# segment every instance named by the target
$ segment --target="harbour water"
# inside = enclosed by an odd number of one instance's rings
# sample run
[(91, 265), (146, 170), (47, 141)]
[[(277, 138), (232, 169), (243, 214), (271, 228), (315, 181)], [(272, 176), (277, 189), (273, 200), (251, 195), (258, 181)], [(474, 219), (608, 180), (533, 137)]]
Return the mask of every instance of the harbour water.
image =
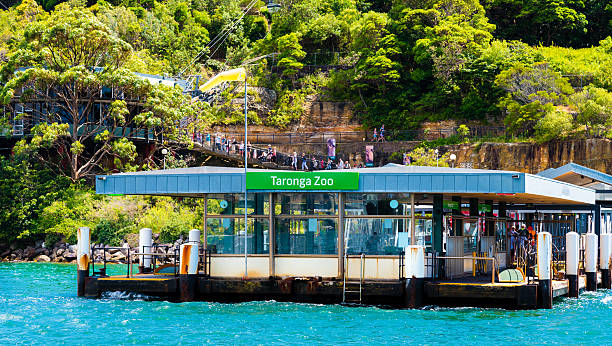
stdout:
[[(532, 344), (553, 343), (610, 344), (612, 340), (612, 291), (584, 292), (578, 300), (566, 298), (555, 301), (553, 310), (510, 311), (494, 309), (466, 308), (453, 309), (430, 307), (419, 310), (396, 310), (377, 307), (349, 307), (337, 305), (300, 304), (269, 301), (228, 304), (200, 302), (182, 303), (149, 300), (145, 297), (116, 292), (107, 295), (102, 299), (76, 298), (76, 265), (41, 263), (0, 263), (0, 345), (15, 344), (55, 344), (59, 343), (98, 344), (128, 343), (181, 344), (221, 343), (226, 344), (311, 344), (315, 343), (378, 344), (426, 343), (431, 344)], [(118, 274), (125, 270), (125, 266), (114, 266), (110, 271)]]

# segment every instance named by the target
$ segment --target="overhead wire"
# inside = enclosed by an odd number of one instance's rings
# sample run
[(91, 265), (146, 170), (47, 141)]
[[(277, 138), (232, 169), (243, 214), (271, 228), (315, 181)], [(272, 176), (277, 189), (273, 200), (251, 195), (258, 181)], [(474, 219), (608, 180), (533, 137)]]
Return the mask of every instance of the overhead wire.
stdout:
[(224, 29), (200, 51), (192, 61), (184, 68), (180, 71), (179, 75), (181, 75), (208, 51), (216, 45), (217, 46), (213, 52), (210, 56), (214, 55), (225, 41), (229, 35), (242, 19), (259, 0), (252, 0), (239, 18), (234, 21), (230, 27)]

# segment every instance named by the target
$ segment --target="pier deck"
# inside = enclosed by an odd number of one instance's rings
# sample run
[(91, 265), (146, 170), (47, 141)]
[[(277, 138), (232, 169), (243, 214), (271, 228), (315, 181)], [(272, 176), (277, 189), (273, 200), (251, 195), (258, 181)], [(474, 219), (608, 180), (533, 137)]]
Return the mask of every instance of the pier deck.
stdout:
[[(240, 279), (198, 276), (196, 299), (204, 301), (215, 301), (234, 302), (254, 300), (269, 300), (322, 303), (342, 303), (343, 282), (335, 279), (309, 278), (277, 278), (244, 280)], [(497, 283), (473, 282), (472, 277), (449, 281), (425, 282), (425, 303), (429, 305), (500, 307), (514, 309), (532, 309), (538, 307), (537, 282), (527, 283)], [(86, 284), (86, 296), (99, 297), (104, 291), (124, 291), (162, 297), (168, 299), (180, 299), (180, 278), (169, 275), (137, 274), (129, 278), (123, 276), (89, 277)], [(405, 280), (373, 281), (365, 280), (363, 284), (362, 295), (364, 304), (381, 304), (400, 307), (404, 304), (406, 297)], [(554, 280), (552, 284), (553, 297), (567, 296), (569, 284), (567, 280)], [(586, 278), (582, 275), (579, 280), (580, 289), (586, 288)]]

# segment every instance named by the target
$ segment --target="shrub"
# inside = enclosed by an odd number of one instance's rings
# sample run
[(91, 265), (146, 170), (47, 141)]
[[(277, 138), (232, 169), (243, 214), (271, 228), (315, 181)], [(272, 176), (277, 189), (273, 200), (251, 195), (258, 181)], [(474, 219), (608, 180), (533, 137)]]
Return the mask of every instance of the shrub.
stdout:
[(541, 143), (553, 140), (558, 140), (566, 138), (572, 129), (573, 126), (572, 121), (572, 116), (564, 111), (555, 110), (546, 113), (538, 122), (535, 128), (535, 140)]
[(173, 242), (182, 235), (187, 235), (189, 230), (195, 226), (195, 214), (193, 210), (186, 206), (179, 206), (175, 201), (170, 198), (158, 198), (154, 200), (154, 205), (145, 212), (138, 224), (138, 228), (151, 228), (154, 233), (159, 233), (161, 242)]

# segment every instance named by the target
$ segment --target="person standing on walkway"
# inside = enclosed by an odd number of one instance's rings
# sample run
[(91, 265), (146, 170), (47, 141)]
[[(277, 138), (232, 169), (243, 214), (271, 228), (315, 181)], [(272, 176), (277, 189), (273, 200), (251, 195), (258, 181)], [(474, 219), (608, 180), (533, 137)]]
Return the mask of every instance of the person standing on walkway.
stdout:
[(293, 152), (293, 155), (291, 157), (292, 160), (291, 165), (294, 170), (296, 170), (298, 169), (297, 164), (297, 153), (295, 152)]
[(385, 133), (384, 124), (383, 124), (380, 129), (380, 141), (385, 142)]
[(339, 159), (339, 162), (337, 166), (337, 169), (344, 169), (344, 161), (341, 159)]
[(312, 162), (313, 171), (316, 170), (318, 170), (318, 160), (313, 155)]
[(374, 128), (373, 135), (373, 141), (378, 142), (378, 135), (377, 128)]
[(307, 161), (307, 157), (306, 157), (305, 153), (302, 153), (301, 160), (302, 160), (301, 169), (305, 171), (309, 170), (308, 169)]

